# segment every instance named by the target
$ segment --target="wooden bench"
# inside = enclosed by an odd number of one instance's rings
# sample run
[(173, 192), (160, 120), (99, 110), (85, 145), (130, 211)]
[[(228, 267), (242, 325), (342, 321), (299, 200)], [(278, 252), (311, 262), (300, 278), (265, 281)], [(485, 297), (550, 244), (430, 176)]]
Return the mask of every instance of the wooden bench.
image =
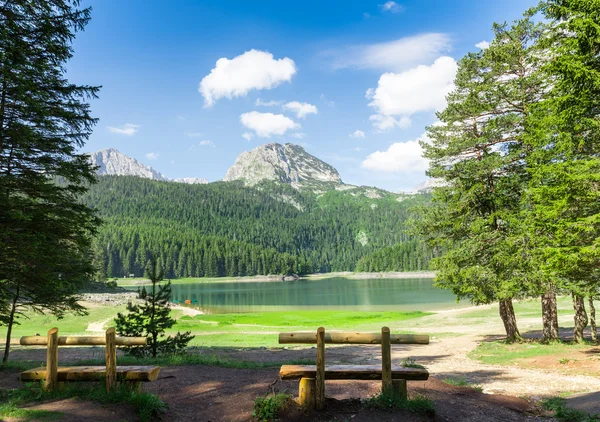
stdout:
[[(299, 380), (299, 403), (303, 406), (320, 409), (324, 409), (325, 399), (325, 380), (382, 380), (382, 393), (391, 394), (403, 399), (407, 399), (407, 380), (428, 380), (429, 374), (426, 369), (418, 367), (407, 367), (400, 365), (392, 365), (391, 358), (391, 344), (429, 344), (429, 335), (414, 335), (390, 334), (389, 327), (383, 327), (381, 333), (347, 333), (335, 332), (326, 334), (324, 328), (320, 327), (316, 334), (303, 332), (289, 333), (279, 333), (279, 344), (317, 344), (317, 355), (316, 366), (290, 365), (283, 365), (280, 370), (280, 379), (285, 380)], [(381, 344), (382, 356), (382, 365), (333, 365), (325, 366), (325, 343), (336, 344)]]
[[(19, 343), (23, 346), (47, 346), (47, 358), (46, 367), (40, 367), (25, 371), (20, 374), (20, 380), (25, 381), (44, 381), (44, 390), (54, 390), (60, 383), (78, 381), (97, 381), (105, 379), (107, 391), (114, 389), (118, 381), (123, 381), (132, 388), (139, 388), (139, 382), (148, 382), (156, 380), (161, 368), (157, 366), (116, 366), (116, 346), (141, 346), (147, 344), (147, 337), (116, 337), (115, 328), (108, 328), (105, 337), (99, 336), (58, 336), (58, 328), (53, 328), (48, 331), (47, 337), (37, 336), (22, 336)], [(95, 346), (98, 345), (106, 345), (106, 366), (80, 366), (58, 367), (58, 346)]]

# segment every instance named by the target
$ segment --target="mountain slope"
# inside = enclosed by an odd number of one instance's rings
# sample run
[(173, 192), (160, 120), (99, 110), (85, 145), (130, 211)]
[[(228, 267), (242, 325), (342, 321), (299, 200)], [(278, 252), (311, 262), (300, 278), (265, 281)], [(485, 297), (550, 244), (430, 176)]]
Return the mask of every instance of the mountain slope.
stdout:
[(263, 181), (276, 181), (286, 183), (295, 187), (312, 182), (326, 182), (336, 184), (342, 183), (339, 173), (330, 165), (306, 152), (302, 147), (288, 143), (284, 145), (276, 143), (270, 143), (259, 146), (251, 151), (240, 154), (233, 165), (227, 172), (224, 181), (240, 180), (251, 186)]
[[(359, 260), (385, 248), (414, 240), (405, 232), (404, 223), (410, 215), (410, 207), (427, 199), (419, 195), (407, 197), (400, 203), (393, 194), (375, 199), (362, 195), (353, 196), (343, 191), (332, 190), (316, 195), (309, 190), (298, 190), (285, 183), (266, 182), (250, 188), (239, 182), (218, 182), (205, 185), (187, 185), (149, 180), (137, 177), (105, 176), (98, 181), (83, 198), (83, 202), (96, 208), (104, 222), (95, 240), (94, 255), (97, 264), (108, 277), (120, 277), (127, 274), (141, 275), (150, 253), (158, 255), (169, 277), (228, 276), (242, 275), (347, 271), (354, 270)], [(428, 268), (429, 254), (413, 242), (399, 251), (410, 256), (405, 261), (386, 254), (387, 266), (407, 262), (394, 270), (416, 270)]]

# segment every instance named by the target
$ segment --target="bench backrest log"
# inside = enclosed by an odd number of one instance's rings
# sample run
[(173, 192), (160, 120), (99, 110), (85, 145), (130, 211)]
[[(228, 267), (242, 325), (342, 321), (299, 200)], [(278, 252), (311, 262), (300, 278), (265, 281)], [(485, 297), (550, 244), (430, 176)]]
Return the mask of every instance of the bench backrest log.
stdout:
[[(376, 333), (331, 332), (324, 333), (324, 342), (327, 344), (382, 344), (382, 333)], [(317, 333), (300, 332), (290, 333), (279, 333), (279, 344), (317, 344)], [(390, 334), (390, 344), (429, 344), (429, 335), (424, 335)]]
[(116, 387), (116, 375), (117, 371), (116, 358), (116, 346), (142, 346), (147, 344), (147, 338), (143, 337), (117, 337), (115, 328), (109, 328), (104, 337), (100, 336), (58, 336), (58, 328), (53, 328), (48, 331), (47, 337), (37, 336), (27, 336), (21, 337), (20, 342), (21, 346), (47, 346), (46, 376), (43, 387), (47, 390), (51, 390), (56, 387), (58, 380), (58, 346), (89, 346), (106, 345), (106, 387), (108, 391)]
[(391, 356), (391, 344), (429, 344), (429, 335), (421, 335), (391, 334), (389, 327), (383, 327), (380, 333), (363, 333), (341, 332), (325, 333), (324, 327), (319, 327), (316, 333), (299, 332), (285, 333), (279, 333), (279, 344), (317, 344), (316, 372), (315, 379), (316, 401), (316, 405), (318, 409), (323, 409), (325, 401), (325, 344), (381, 344), (382, 358), (382, 393), (389, 393), (393, 391)]

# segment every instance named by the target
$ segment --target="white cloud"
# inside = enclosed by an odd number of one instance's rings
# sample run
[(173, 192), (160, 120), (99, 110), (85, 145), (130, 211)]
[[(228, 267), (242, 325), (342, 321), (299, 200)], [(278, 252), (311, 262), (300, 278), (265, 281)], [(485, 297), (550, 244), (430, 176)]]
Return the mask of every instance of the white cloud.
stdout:
[(411, 121), (410, 117), (404, 116), (397, 118), (393, 116), (378, 114), (370, 115), (369, 119), (378, 132), (382, 132), (398, 127), (403, 129), (407, 128), (411, 126)]
[(298, 139), (302, 139), (306, 137), (306, 134), (301, 132), (299, 132), (291, 134), (291, 137)]
[(197, 148), (198, 147), (215, 147), (215, 145), (212, 141), (208, 140), (203, 140), (195, 144), (192, 145), (187, 149), (191, 151)]
[(356, 131), (349, 135), (352, 138), (365, 138), (365, 134), (364, 132), (360, 130), (356, 130)]
[(380, 9), (385, 12), (388, 12), (397, 13), (403, 10), (403, 7), (394, 1), (387, 1), (386, 3), (382, 4), (379, 5)]
[(290, 82), (292, 77), (297, 71), (294, 61), (290, 58), (274, 59), (271, 53), (253, 49), (231, 59), (220, 58), (209, 75), (205, 76), (200, 83), (199, 90), (205, 100), (205, 107), (210, 107), (220, 98), (229, 98), (244, 96), (251, 90), (272, 89), (285, 82)]
[(423, 151), (418, 141), (423, 141), (427, 142), (428, 138), (423, 134), (419, 139), (406, 142), (393, 143), (386, 151), (377, 151), (367, 156), (365, 160), (361, 163), (361, 167), (372, 170), (384, 172), (400, 173), (419, 172), (424, 172), (428, 167), (428, 161), (422, 157)]
[(240, 119), (241, 123), (247, 128), (255, 131), (257, 136), (270, 138), (273, 135), (284, 135), (288, 130), (299, 129), (301, 126), (289, 118), (280, 114), (266, 113), (262, 113), (255, 111), (241, 114)]
[(251, 139), (255, 136), (253, 134), (249, 132), (246, 132), (241, 135), (244, 139), (248, 141), (253, 140)]
[(424, 63), (430, 63), (444, 53), (448, 53), (451, 47), (450, 37), (443, 33), (425, 33), (417, 35), (410, 36), (387, 42), (371, 44), (349, 46), (339, 49), (322, 52), (322, 56), (329, 60), (331, 66), (334, 70), (346, 68), (369, 69), (374, 69), (386, 71), (402, 71)]
[(318, 110), (316, 106), (308, 103), (301, 103), (297, 101), (292, 101), (294, 102), (289, 102), (283, 105), (284, 110), (289, 110), (295, 112), (298, 118), (304, 118), (310, 114), (317, 114)]
[(176, 116), (177, 120), (184, 121), (187, 119), (184, 116), (178, 115)]
[(372, 101), (368, 104), (378, 113), (369, 117), (375, 127), (380, 130), (386, 130), (395, 127), (410, 127), (410, 116), (420, 112), (432, 112), (442, 110), (446, 105), (446, 96), (454, 87), (453, 83), (457, 69), (457, 65), (454, 59), (450, 57), (440, 57), (430, 66), (422, 65), (401, 73), (385, 73), (380, 77), (377, 88), (367, 90), (366, 97)]
[(363, 16), (365, 19), (369, 19), (371, 17), (370, 13), (366, 12), (364, 14), (363, 12)]
[(127, 123), (120, 127), (116, 127), (108, 126), (107, 129), (112, 133), (120, 134), (122, 135), (131, 136), (138, 132), (140, 127), (140, 125), (131, 124)]
[(476, 47), (482, 50), (487, 49), (490, 45), (490, 43), (489, 42), (484, 40), (476, 44), (475, 47)]
[(146, 158), (150, 160), (157, 160), (159, 156), (159, 154), (154, 152), (150, 152), (145, 154)]
[(356, 152), (360, 152), (364, 150), (365, 149), (358, 147), (354, 147), (356, 148), (351, 149)]
[(284, 102), (285, 101), (278, 101), (274, 100), (268, 101), (264, 101), (259, 98), (257, 98), (255, 102), (255, 105), (258, 106), (263, 106), (267, 107), (278, 106), (282, 105)]
[(186, 133), (185, 132), (185, 136), (190, 137), (202, 137), (203, 135), (204, 134), (197, 132), (188, 133), (190, 132)]

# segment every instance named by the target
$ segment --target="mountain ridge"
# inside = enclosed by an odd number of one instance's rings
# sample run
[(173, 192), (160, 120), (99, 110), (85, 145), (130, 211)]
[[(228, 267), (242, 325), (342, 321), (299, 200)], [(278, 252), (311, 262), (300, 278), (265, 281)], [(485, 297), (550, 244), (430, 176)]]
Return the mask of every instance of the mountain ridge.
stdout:
[(266, 180), (276, 181), (289, 184), (293, 187), (297, 188), (308, 183), (314, 182), (321, 183), (344, 184), (337, 170), (329, 164), (308, 153), (300, 146), (289, 143), (284, 144), (274, 143), (268, 143), (259, 146), (249, 151), (242, 152), (236, 159), (235, 163), (228, 170), (223, 181), (241, 180), (246, 184), (252, 186)]
[[(344, 183), (338, 172), (333, 166), (306, 152), (301, 146), (289, 143), (284, 144), (274, 143), (266, 143), (258, 146), (251, 150), (240, 153), (221, 181), (226, 182), (240, 182), (247, 187), (258, 187), (265, 183), (275, 183), (289, 186), (295, 190), (307, 190), (318, 196), (333, 190), (343, 192), (351, 196), (364, 196), (370, 199), (379, 199), (389, 196), (395, 196), (398, 201), (404, 200), (409, 193), (396, 193), (370, 186), (360, 186)], [(209, 184), (206, 179), (193, 177), (181, 178), (169, 178), (153, 168), (112, 148), (108, 148), (88, 154), (91, 163), (99, 167), (97, 175), (132, 176), (153, 180), (189, 184)]]
[(206, 179), (193, 177), (187, 178), (169, 178), (151, 167), (144, 164), (135, 159), (124, 154), (114, 148), (108, 148), (87, 154), (91, 163), (98, 167), (97, 172), (99, 176), (109, 175), (124, 176), (135, 176), (152, 180), (192, 184), (205, 184), (209, 182)]

